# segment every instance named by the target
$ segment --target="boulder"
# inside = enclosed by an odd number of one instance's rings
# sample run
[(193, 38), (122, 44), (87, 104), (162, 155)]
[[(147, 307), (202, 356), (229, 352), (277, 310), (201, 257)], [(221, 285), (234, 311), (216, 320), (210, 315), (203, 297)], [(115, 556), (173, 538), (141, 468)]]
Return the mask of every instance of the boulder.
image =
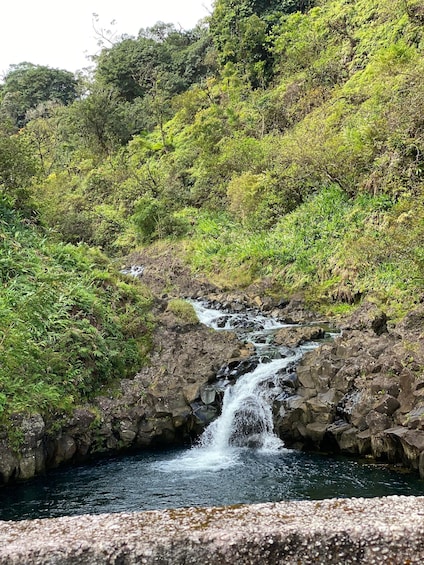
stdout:
[(343, 329), (353, 329), (362, 331), (366, 330), (370, 330), (379, 336), (387, 332), (387, 315), (372, 303), (366, 302), (343, 324)]
[(9, 446), (6, 442), (0, 442), (0, 485), (8, 483), (10, 480), (16, 476), (19, 464), (18, 459), (16, 455)]
[(339, 448), (342, 453), (348, 453), (355, 454), (359, 452), (358, 439), (357, 437), (358, 433), (358, 429), (352, 426), (347, 429), (343, 431), (340, 438), (338, 442)]
[(54, 462), (54, 466), (57, 466), (65, 462), (70, 461), (75, 454), (77, 449), (76, 443), (74, 438), (68, 435), (58, 438), (56, 445), (56, 452)]
[[(370, 386), (370, 390), (372, 394), (383, 394), (385, 393), (393, 397), (398, 398), (400, 391), (400, 386), (399, 379), (384, 374), (380, 374), (371, 380)], [(379, 368), (381, 369), (381, 364)]]
[(365, 420), (368, 427), (371, 433), (371, 434), (375, 435), (392, 426), (393, 422), (386, 414), (383, 414), (375, 410), (371, 410), (366, 416)]
[(424, 451), (424, 431), (418, 430), (410, 430), (404, 427), (399, 426), (397, 427), (385, 430), (386, 435), (392, 438), (396, 438), (400, 443), (402, 447), (405, 461), (409, 462), (414, 469), (418, 470), (420, 467), (421, 456)]
[(137, 422), (130, 420), (126, 419), (119, 422), (118, 427), (118, 433), (120, 439), (124, 445), (131, 445), (136, 437), (138, 429)]
[(319, 327), (309, 327), (301, 327), (281, 328), (275, 335), (274, 342), (278, 345), (285, 345), (289, 347), (297, 347), (306, 342), (321, 339), (326, 335), (323, 329)]
[(314, 445), (320, 445), (325, 435), (327, 428), (327, 423), (314, 422), (306, 425), (306, 432), (304, 437), (309, 440), (313, 442)]
[(378, 398), (377, 402), (374, 404), (373, 409), (375, 411), (388, 416), (392, 416), (395, 411), (400, 407), (400, 402), (394, 397), (388, 394), (385, 394)]

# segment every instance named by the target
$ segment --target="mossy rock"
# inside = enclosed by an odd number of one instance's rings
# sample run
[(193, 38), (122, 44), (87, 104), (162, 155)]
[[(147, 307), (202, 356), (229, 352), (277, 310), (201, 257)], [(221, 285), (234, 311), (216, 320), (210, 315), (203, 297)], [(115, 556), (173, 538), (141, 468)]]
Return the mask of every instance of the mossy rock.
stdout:
[(197, 315), (193, 306), (188, 302), (182, 299), (172, 299), (168, 302), (167, 311), (172, 313), (182, 321), (186, 323), (193, 324), (199, 323)]

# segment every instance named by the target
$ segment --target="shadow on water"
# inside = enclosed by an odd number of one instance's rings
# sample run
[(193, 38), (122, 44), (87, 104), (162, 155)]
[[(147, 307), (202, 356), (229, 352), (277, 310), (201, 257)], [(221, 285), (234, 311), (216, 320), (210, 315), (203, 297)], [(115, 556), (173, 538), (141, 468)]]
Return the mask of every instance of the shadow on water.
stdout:
[(411, 474), (400, 474), (385, 466), (369, 464), (341, 457), (329, 457), (283, 449), (278, 452), (240, 448), (229, 449), (225, 459), (213, 459), (213, 454), (205, 461), (202, 454), (197, 454), (190, 450), (152, 451), (130, 456), (102, 461), (92, 466), (85, 466), (56, 470), (29, 482), (0, 490), (0, 519), (14, 520), (98, 513), (138, 511), (195, 506), (211, 506), (291, 500), (314, 500), (339, 497), (369, 497), (391, 495), (424, 495), (424, 482)]

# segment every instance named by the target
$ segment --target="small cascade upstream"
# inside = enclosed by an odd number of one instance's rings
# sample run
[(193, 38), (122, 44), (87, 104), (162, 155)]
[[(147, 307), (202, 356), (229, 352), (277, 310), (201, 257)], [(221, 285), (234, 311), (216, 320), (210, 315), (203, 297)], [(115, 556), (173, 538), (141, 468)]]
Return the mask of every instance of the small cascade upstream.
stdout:
[(292, 372), (297, 363), (306, 351), (316, 347), (316, 342), (291, 349), (273, 344), (273, 336), (278, 329), (292, 326), (249, 310), (239, 313), (228, 313), (211, 307), (200, 301), (192, 301), (200, 322), (214, 329), (235, 331), (240, 339), (253, 344), (255, 352), (251, 361), (251, 369), (238, 377), (235, 382), (230, 382), (231, 372), (230, 368), (217, 375), (218, 382), (215, 386), (217, 391), (224, 389), (221, 415), (205, 429), (196, 446), (176, 459), (158, 464), (159, 469), (163, 471), (190, 470), (218, 470), (240, 464), (243, 450), (254, 449), (266, 453), (285, 451), (283, 443), (274, 432), (273, 415), (273, 402), (284, 397), (284, 391), (281, 385), (282, 379)]

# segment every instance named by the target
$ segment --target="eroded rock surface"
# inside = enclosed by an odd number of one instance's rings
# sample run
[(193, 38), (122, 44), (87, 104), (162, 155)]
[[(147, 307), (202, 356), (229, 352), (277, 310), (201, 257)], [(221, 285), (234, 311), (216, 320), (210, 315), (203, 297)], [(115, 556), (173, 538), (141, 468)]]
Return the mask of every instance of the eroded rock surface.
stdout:
[(305, 356), (297, 368), (298, 385), (280, 409), (277, 418), (280, 435), (290, 444), (346, 453), (369, 455), (396, 463), (400, 462), (424, 475), (424, 307), (420, 307), (408, 315), (403, 322), (391, 330), (387, 329), (385, 316), (371, 305), (367, 305), (352, 318), (340, 337)]

